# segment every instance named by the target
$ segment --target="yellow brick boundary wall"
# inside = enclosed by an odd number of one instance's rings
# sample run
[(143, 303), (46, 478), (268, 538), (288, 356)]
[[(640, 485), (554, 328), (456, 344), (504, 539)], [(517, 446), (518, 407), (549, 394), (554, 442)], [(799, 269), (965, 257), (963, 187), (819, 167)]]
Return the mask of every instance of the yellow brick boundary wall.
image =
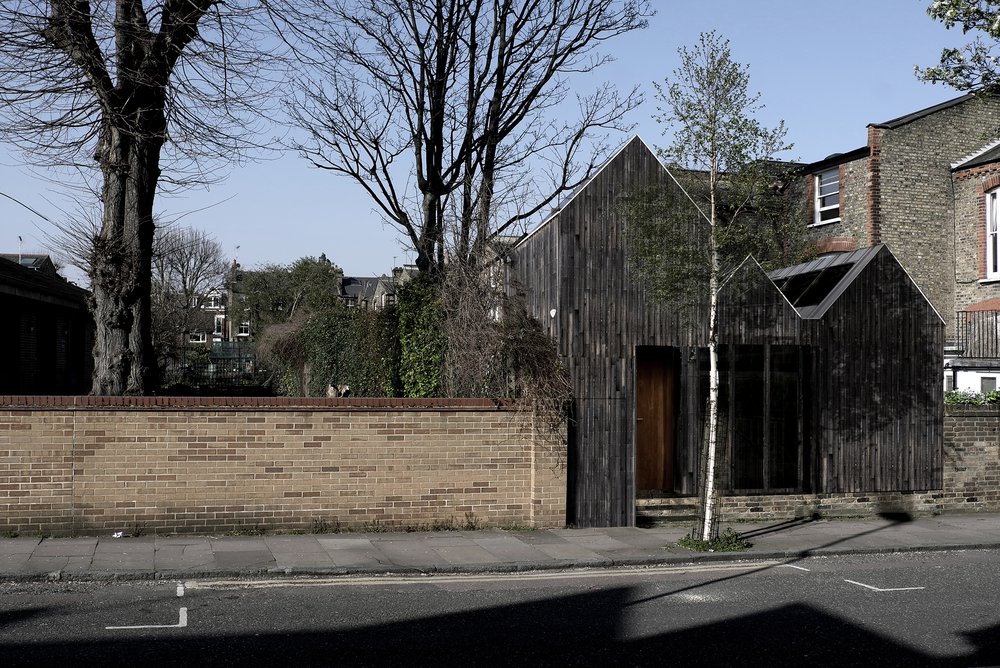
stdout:
[(843, 494), (797, 494), (724, 497), (720, 514), (727, 520), (791, 519), (810, 516), (814, 513), (829, 517), (873, 516), (879, 513), (906, 513), (919, 516), (947, 512), (1000, 512), (1000, 406), (946, 406), (944, 423), (943, 486), (941, 490), (921, 490), (910, 492), (863, 492)]
[(451, 525), (559, 527), (565, 524), (566, 476), (566, 440), (541, 434), (530, 412), (484, 400), (414, 400), (125, 397), (0, 397), (0, 531), (60, 535), (115, 531), (159, 533), (266, 531)]

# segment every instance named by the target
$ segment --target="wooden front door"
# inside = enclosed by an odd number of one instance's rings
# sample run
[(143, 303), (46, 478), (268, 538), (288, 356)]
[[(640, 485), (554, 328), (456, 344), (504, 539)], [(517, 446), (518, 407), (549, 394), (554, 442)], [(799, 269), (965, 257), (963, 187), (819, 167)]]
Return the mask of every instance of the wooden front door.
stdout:
[(636, 455), (636, 490), (674, 490), (674, 398), (676, 373), (672, 347), (638, 347), (636, 351), (636, 420), (635, 433)]

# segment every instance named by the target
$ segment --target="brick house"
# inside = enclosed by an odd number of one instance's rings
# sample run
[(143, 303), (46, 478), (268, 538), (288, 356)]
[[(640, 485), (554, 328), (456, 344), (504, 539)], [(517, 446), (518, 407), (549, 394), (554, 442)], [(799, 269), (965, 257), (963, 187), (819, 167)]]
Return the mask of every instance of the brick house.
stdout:
[(380, 310), (396, 303), (397, 293), (399, 288), (417, 275), (418, 271), (415, 265), (408, 265), (401, 267), (393, 267), (392, 277), (384, 275), (373, 277), (356, 277), (342, 276), (342, 270), (336, 269), (341, 273), (340, 286), (340, 298), (347, 306), (359, 308), (366, 310)]
[(1000, 99), (967, 94), (889, 121), (869, 124), (867, 145), (803, 166), (805, 192), (803, 213), (820, 253), (847, 252), (885, 242), (947, 323), (945, 386), (979, 391), (997, 389), (1000, 370), (1000, 245), (997, 230), (1000, 177)]

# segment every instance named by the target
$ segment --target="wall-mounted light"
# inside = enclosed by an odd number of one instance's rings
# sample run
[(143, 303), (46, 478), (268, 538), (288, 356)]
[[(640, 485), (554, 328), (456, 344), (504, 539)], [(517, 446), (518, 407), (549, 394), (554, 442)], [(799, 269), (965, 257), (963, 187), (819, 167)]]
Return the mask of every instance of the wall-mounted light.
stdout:
[(555, 318), (557, 313), (557, 310), (554, 308), (550, 310), (549, 314), (551, 318)]

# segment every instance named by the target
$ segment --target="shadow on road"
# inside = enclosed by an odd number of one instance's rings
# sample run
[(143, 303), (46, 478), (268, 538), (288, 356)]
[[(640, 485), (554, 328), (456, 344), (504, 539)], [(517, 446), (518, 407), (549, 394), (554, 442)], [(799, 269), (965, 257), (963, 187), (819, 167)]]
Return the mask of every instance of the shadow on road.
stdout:
[[(816, 554), (821, 550), (864, 536), (870, 535), (897, 525), (901, 523), (912, 521), (912, 517), (907, 513), (885, 512), (879, 512), (879, 516), (891, 523), (877, 526), (870, 530), (843, 537), (815, 547), (799, 551), (786, 561), (779, 564), (783, 566), (792, 565), (801, 560)], [(770, 564), (760, 567), (717, 578), (635, 601), (633, 605), (701, 588), (710, 585), (737, 579), (772, 569), (775, 565)], [(815, 514), (812, 518), (805, 518), (801, 520), (793, 520), (762, 528), (762, 533), (773, 533), (816, 520)], [(746, 538), (763, 535), (759, 530), (740, 534)], [(754, 558), (754, 554), (747, 554), (748, 559)]]
[(120, 632), (113, 638), (94, 642), (6, 643), (1, 647), (5, 666), (66, 663), (70, 665), (242, 665), (415, 666), (580, 665), (607, 666), (636, 665), (727, 666), (931, 666), (980, 665), (998, 659), (998, 627), (970, 631), (966, 636), (979, 648), (970, 655), (951, 658), (933, 657), (810, 605), (796, 604), (779, 606), (760, 613), (694, 625), (687, 616), (691, 606), (664, 606), (656, 625), (679, 630), (638, 638), (625, 638), (635, 634), (634, 590), (628, 586), (552, 599), (334, 631), (205, 635), (196, 627), (153, 639), (136, 639)]

